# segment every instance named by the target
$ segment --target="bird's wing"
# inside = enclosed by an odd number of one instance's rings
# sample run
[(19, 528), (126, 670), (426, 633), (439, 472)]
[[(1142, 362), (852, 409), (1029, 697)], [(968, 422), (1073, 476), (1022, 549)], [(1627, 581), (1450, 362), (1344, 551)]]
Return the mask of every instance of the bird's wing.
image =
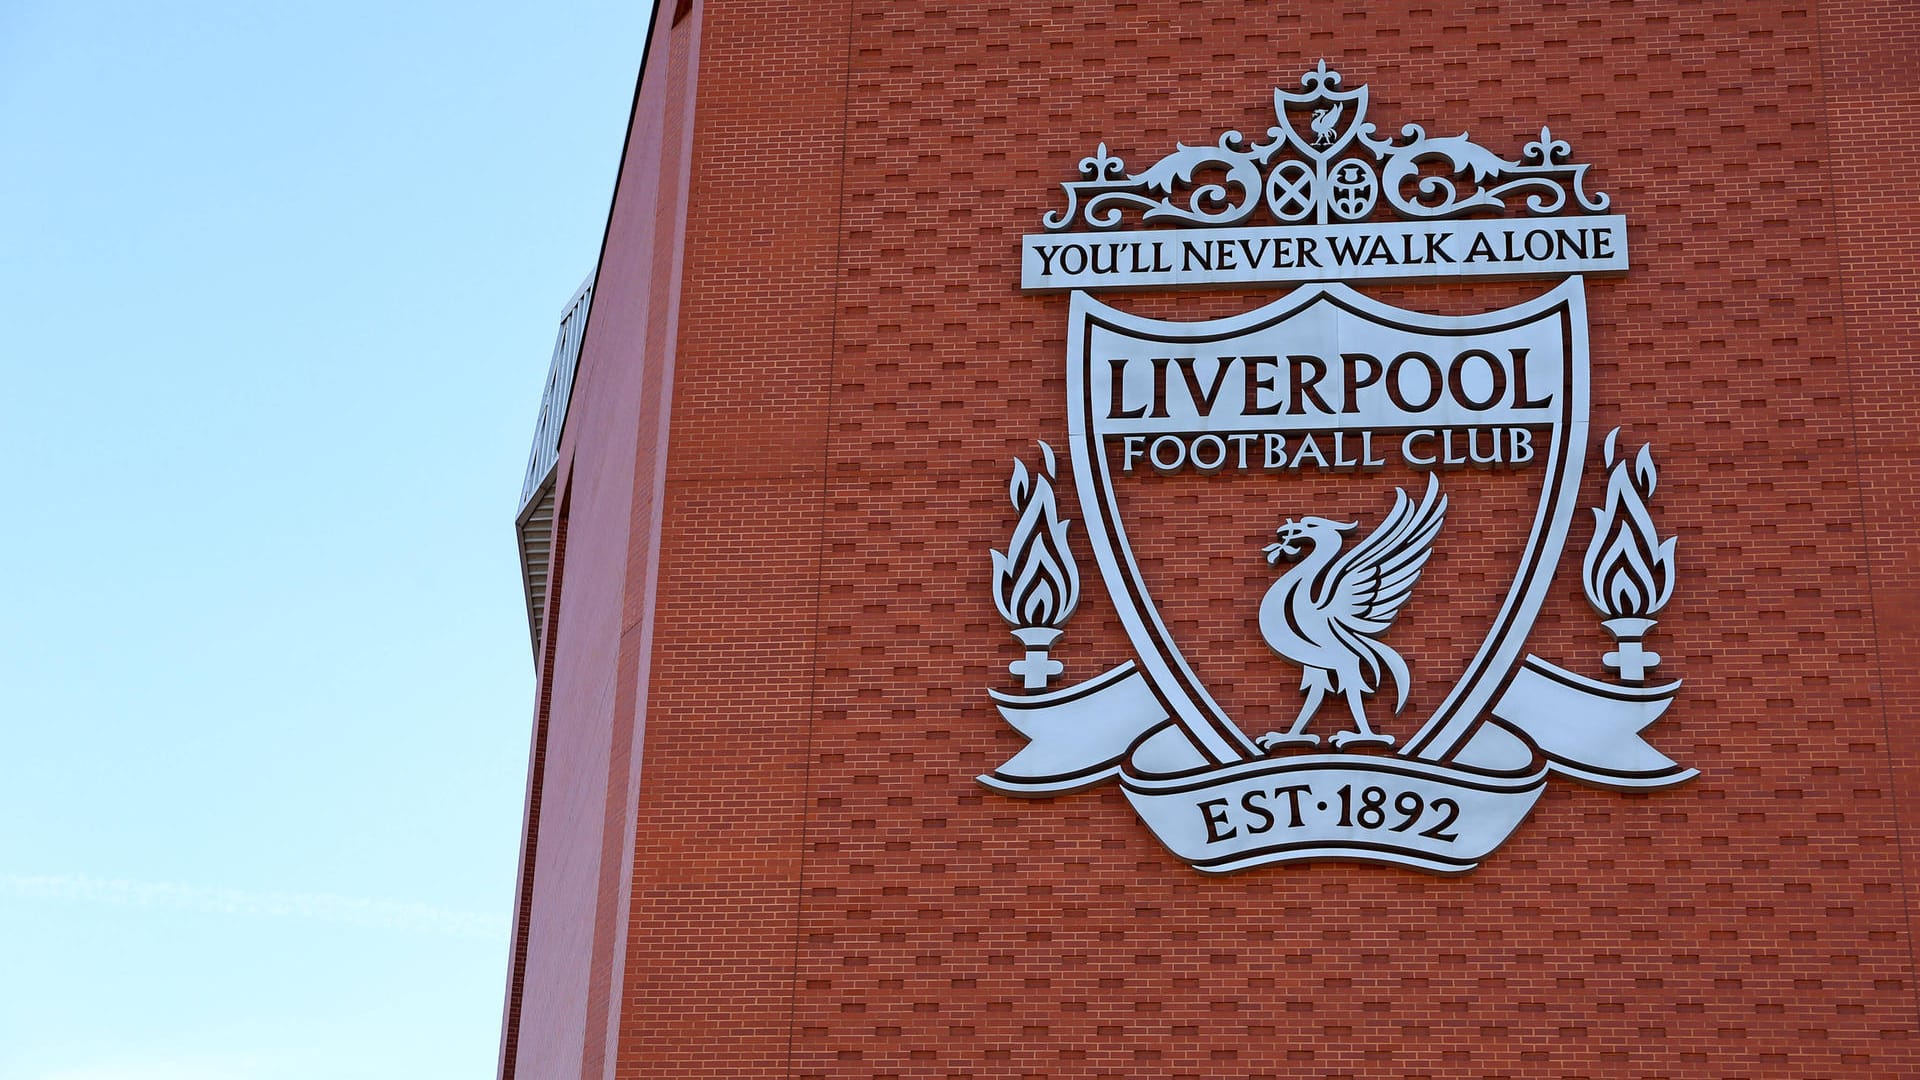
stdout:
[(1321, 118), (1314, 123), (1316, 133), (1323, 134), (1334, 131), (1344, 110), (1344, 102), (1338, 102)]
[(1323, 610), (1346, 629), (1369, 636), (1384, 633), (1408, 599), (1432, 551), (1447, 505), (1447, 497), (1439, 492), (1436, 476), (1429, 474), (1427, 490), (1416, 507), (1402, 490), (1396, 490), (1396, 503), (1382, 524), (1334, 565)]

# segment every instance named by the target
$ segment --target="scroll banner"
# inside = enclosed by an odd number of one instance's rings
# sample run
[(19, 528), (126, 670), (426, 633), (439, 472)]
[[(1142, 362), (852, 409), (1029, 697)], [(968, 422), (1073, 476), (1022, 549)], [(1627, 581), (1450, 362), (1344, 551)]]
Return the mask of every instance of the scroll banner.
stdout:
[(1528, 655), (1478, 730), (1445, 761), (1374, 753), (1297, 753), (1220, 765), (1207, 761), (1169, 715), (1132, 661), (1076, 686), (1030, 697), (989, 691), (1004, 719), (1031, 742), (981, 783), (1009, 795), (1037, 797), (1064, 794), (1116, 778), (1129, 801), (1162, 844), (1202, 872), (1225, 873), (1278, 862), (1326, 858), (1411, 864), (1437, 873), (1465, 873), (1505, 840), (1537, 801), (1550, 772), (1609, 789), (1649, 789), (1671, 786), (1696, 776), (1649, 745), (1639, 733), (1666, 711), (1681, 683), (1647, 687), (1617, 686), (1580, 676)]

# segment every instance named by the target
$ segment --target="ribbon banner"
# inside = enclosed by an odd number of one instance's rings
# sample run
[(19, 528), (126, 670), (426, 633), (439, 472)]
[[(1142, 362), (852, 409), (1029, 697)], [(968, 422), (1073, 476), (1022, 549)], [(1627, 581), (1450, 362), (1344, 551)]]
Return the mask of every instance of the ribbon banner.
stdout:
[(1504, 842), (1531, 809), (1552, 772), (1596, 786), (1626, 790), (1665, 787), (1695, 776), (1641, 739), (1640, 732), (1667, 710), (1680, 684), (1639, 688), (1617, 687), (1584, 678), (1529, 655), (1494, 711), (1495, 722), (1482, 726), (1450, 763), (1394, 756), (1308, 754), (1256, 760), (1222, 768), (1211, 768), (1169, 719), (1135, 664), (1128, 662), (1082, 684), (1044, 695), (990, 693), (1002, 717), (1031, 742), (980, 783), (1009, 795), (1045, 798), (1117, 779), (1132, 806), (1165, 847), (1203, 872), (1226, 873), (1271, 863), (1320, 858), (1391, 862), (1439, 873), (1464, 873)]

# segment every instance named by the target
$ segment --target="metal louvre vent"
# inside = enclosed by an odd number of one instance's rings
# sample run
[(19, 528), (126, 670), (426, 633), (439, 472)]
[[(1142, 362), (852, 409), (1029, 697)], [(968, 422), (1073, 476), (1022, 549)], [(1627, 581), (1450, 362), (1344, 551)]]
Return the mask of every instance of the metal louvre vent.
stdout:
[(555, 484), (559, 449), (596, 279), (590, 276), (567, 304), (561, 318), (522, 487), (516, 523), (532, 644), (537, 652), (541, 641), (554, 542)]
[(522, 513), (518, 530), (523, 579), (532, 642), (536, 651), (542, 639), (544, 617), (553, 556), (555, 508), (555, 489), (553, 483), (543, 485), (541, 495)]
[(575, 375), (585, 327), (591, 306), (594, 278), (590, 276), (567, 304), (561, 318), (520, 497), (520, 511), (524, 511), (553, 472)]

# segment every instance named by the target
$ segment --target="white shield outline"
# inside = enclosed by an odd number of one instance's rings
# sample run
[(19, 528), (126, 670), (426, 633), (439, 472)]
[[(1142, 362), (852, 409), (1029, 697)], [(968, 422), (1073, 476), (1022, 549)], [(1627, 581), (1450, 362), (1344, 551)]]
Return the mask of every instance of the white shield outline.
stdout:
[[(1303, 84), (1312, 88), (1303, 93), (1275, 88), (1274, 103), (1277, 122), (1271, 132), (1297, 153), (1317, 164), (1320, 173), (1361, 136), (1372, 131), (1372, 126), (1365, 124), (1369, 101), (1368, 85), (1363, 83), (1352, 90), (1344, 91), (1332, 89), (1340, 83), (1339, 74), (1325, 71), (1323, 61), (1321, 71), (1309, 71), (1303, 78)], [(1336, 136), (1325, 147), (1316, 147), (1311, 140), (1303, 138), (1289, 115), (1289, 107), (1300, 112), (1311, 112), (1316, 105), (1352, 106), (1354, 110), (1352, 117), (1342, 117), (1343, 123)]]
[(1520, 664), (1525, 643), (1558, 565), (1576, 505), (1589, 428), (1589, 361), (1583, 279), (1575, 275), (1541, 296), (1506, 308), (1465, 316), (1434, 315), (1393, 307), (1338, 283), (1311, 283), (1259, 308), (1234, 316), (1196, 322), (1173, 322), (1128, 314), (1077, 290), (1071, 296), (1067, 352), (1067, 401), (1070, 456), (1089, 545), (1147, 683), (1160, 704), (1205, 760), (1194, 762), (1196, 773), (1261, 758), (1263, 753), (1214, 700), (1191, 669), (1159, 615), (1127, 542), (1091, 388), (1089, 341), (1096, 325), (1139, 340), (1170, 343), (1219, 342), (1277, 326), (1322, 303), (1331, 304), (1352, 316), (1404, 332), (1443, 338), (1487, 333), (1557, 318), (1564, 348), (1560, 410), (1553, 421), (1535, 518), (1514, 581), (1483, 641), (1460, 680), (1429, 719), (1398, 749), (1401, 756), (1430, 761), (1449, 761), (1468, 743)]

